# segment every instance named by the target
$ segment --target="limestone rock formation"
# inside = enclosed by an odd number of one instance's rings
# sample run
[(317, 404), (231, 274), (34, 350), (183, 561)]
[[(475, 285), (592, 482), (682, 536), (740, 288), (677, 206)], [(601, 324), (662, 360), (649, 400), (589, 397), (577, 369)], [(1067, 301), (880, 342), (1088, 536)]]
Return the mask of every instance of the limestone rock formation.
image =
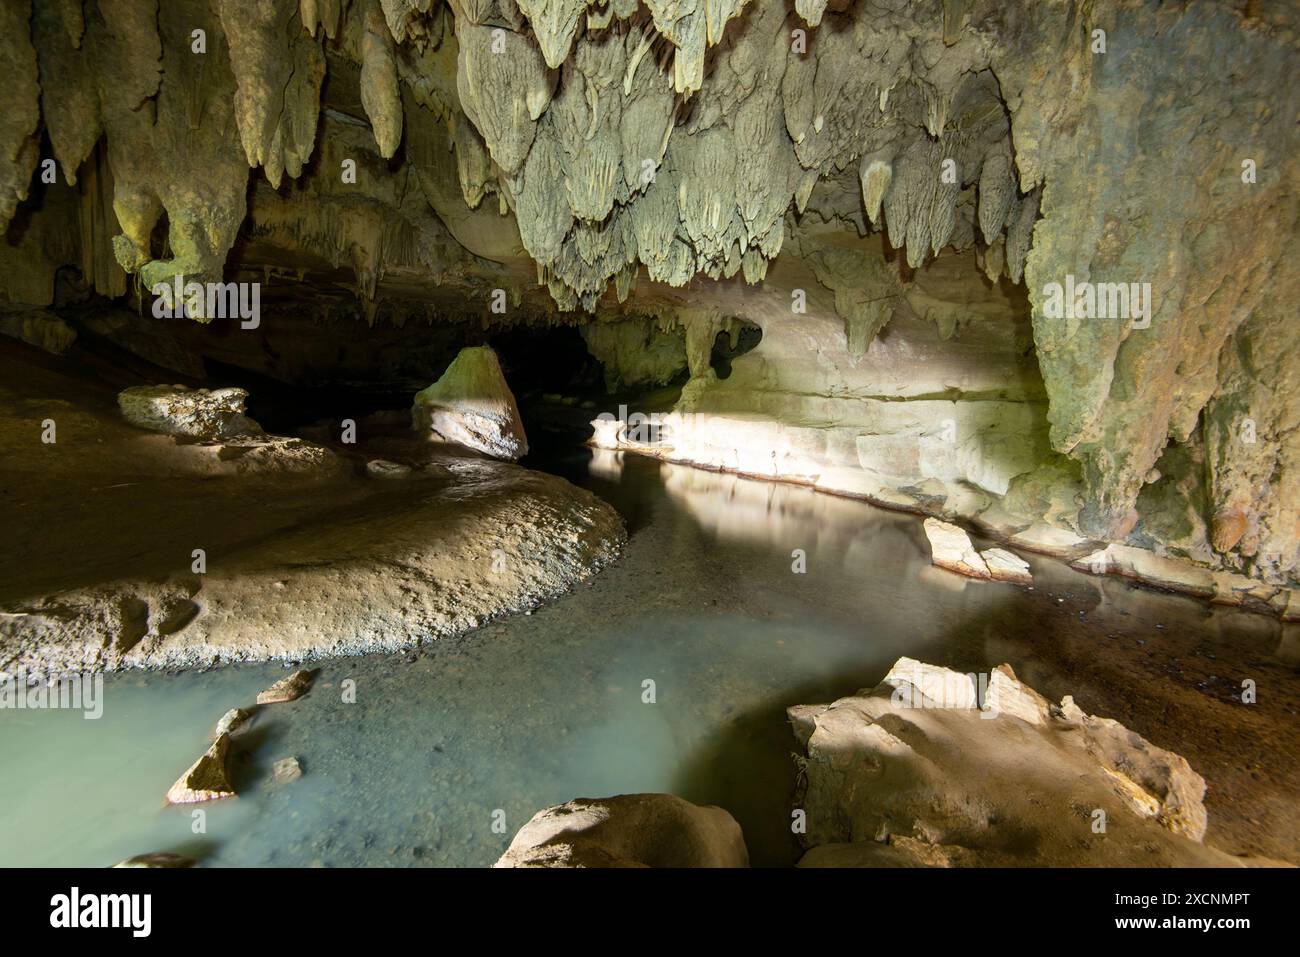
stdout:
[[(383, 446), (364, 429), (354, 458), (300, 440), (265, 436), (196, 442), (129, 426), (114, 406), (115, 392), (79, 377), (60, 358), (48, 367), (17, 360), (0, 345), (0, 471), (7, 485), (34, 490), (6, 514), (7, 532), (25, 547), (0, 554), (0, 668), (45, 672), (208, 666), (215, 662), (269, 660), (299, 663), (321, 657), (400, 649), (469, 631), (499, 616), (534, 608), (568, 591), (617, 558), (627, 537), (622, 521), (611, 505), (557, 477), (444, 448), (398, 428)], [(399, 484), (362, 477), (365, 461), (378, 457), (412, 463), (412, 474)], [(39, 440), (57, 430), (57, 445)]]
[(140, 428), (202, 440), (217, 439), (262, 432), (259, 425), (243, 414), (248, 391), (237, 388), (224, 388), (215, 390), (160, 385), (127, 388), (118, 395), (118, 405), (126, 421)]
[(1186, 591), (1206, 597), (1214, 595), (1214, 576), (1210, 571), (1159, 557), (1141, 549), (1113, 544), (1078, 559), (1072, 563), (1076, 568), (1096, 574), (1112, 574), (1139, 579), (1178, 591)]
[(166, 801), (170, 804), (183, 804), (200, 803), (236, 797), (236, 793), (230, 780), (226, 766), (230, 740), (229, 734), (220, 734), (209, 749), (171, 786), (166, 795)]
[(439, 380), (415, 396), (412, 412), (413, 426), (416, 430), (481, 452), (494, 458), (513, 461), (527, 453), (527, 441), (514, 397), (506, 382), (497, 356), (489, 346), (464, 348)]
[(975, 549), (967, 533), (958, 526), (929, 517), (924, 523), (924, 529), (932, 550), (931, 559), (933, 564), (972, 578), (988, 579), (992, 575), (982, 555)]
[(298, 669), (285, 678), (278, 681), (257, 695), (256, 704), (262, 705), (291, 702), (301, 697), (309, 691), (314, 680), (314, 672), (306, 669)]
[(980, 553), (991, 579), (1025, 585), (1032, 585), (1033, 580), (1028, 563), (1014, 553), (1002, 548), (989, 548)]
[(580, 867), (699, 867), (724, 868), (748, 866), (748, 855), (739, 826), (727, 811), (713, 806), (698, 806), (670, 794), (632, 794), (600, 799), (580, 798), (539, 812), (517, 832), (509, 847), (494, 866), (500, 868), (523, 867), (561, 868)]
[(182, 575), (161, 583), (128, 564), (102, 584), (91, 587), (45, 586), (13, 579), (8, 595), (21, 585), (31, 590), (0, 605), (0, 659), (42, 669), (200, 666), (219, 661), (276, 660), (288, 661), (398, 649), (471, 630), (499, 615), (530, 609), (561, 594), (614, 560), (626, 539), (621, 520), (611, 506), (557, 478), (498, 462), (451, 461), (447, 476), (432, 474), (406, 499), (381, 501), (339, 496), (339, 489), (327, 485), (321, 505), (333, 504), (328, 525), (281, 529), (209, 568), (200, 582)]
[(5, 4), (0, 16), (0, 59), (9, 80), (7, 93), (10, 105), (0, 123), (0, 226), (7, 226), (21, 200), (27, 198), (31, 177), (39, 155), (40, 106), (37, 58), (28, 26), (32, 11), (30, 0)]
[(800, 748), (801, 786), (795, 802), (808, 816), (801, 866), (1229, 866), (1250, 863), (1201, 844), (1206, 829), (1205, 782), (1182, 757), (1157, 747), (1115, 721), (1085, 714), (1068, 695), (1057, 707), (1018, 681), (1009, 666), (1001, 665), (989, 674), (965, 675), (902, 657), (876, 687), (825, 705), (793, 707), (788, 711)]
[(611, 392), (638, 387), (665, 385), (687, 370), (687, 359), (684, 333), (669, 323), (636, 319), (626, 321), (597, 323), (583, 326), (581, 332), (589, 352), (603, 363), (606, 388)]

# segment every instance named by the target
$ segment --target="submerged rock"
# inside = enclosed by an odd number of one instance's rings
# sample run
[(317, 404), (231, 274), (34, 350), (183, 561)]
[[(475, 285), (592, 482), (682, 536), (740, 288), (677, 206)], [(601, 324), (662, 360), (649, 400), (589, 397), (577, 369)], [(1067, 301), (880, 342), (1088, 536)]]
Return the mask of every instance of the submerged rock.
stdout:
[(412, 422), (415, 429), (470, 448), (495, 458), (513, 461), (527, 453), (528, 447), (517, 405), (505, 379), (495, 352), (488, 346), (464, 348), (437, 382), (416, 394), (412, 411)]
[(125, 419), (131, 424), (148, 430), (191, 438), (206, 440), (261, 433), (260, 426), (244, 414), (244, 405), (249, 393), (240, 388), (204, 389), (193, 390), (181, 385), (158, 385), (127, 388), (118, 394), (118, 404)]
[(289, 702), (297, 699), (307, 693), (310, 689), (314, 680), (315, 672), (310, 670), (300, 669), (261, 692), (257, 696), (257, 705), (263, 705)]
[(670, 794), (632, 794), (600, 799), (581, 798), (538, 812), (515, 836), (505, 854), (493, 865), (500, 868), (523, 867), (567, 868), (574, 867), (748, 867), (748, 854), (739, 825), (725, 810), (712, 806), (698, 806)]
[(273, 778), (278, 783), (289, 783), (299, 779), (302, 775), (302, 769), (297, 757), (290, 756), (275, 762), (273, 766)]
[(170, 804), (182, 804), (199, 803), (237, 797), (236, 793), (228, 775), (226, 765), (230, 738), (229, 734), (221, 734), (207, 751), (171, 786), (166, 795), (166, 801)]
[(990, 571), (981, 555), (975, 548), (966, 532), (957, 526), (934, 518), (927, 518), (923, 525), (932, 550), (932, 563), (936, 565), (969, 577), (984, 579), (990, 578)]
[(1067, 696), (1057, 707), (1020, 682), (1007, 664), (986, 675), (965, 675), (902, 657), (876, 687), (825, 705), (797, 706), (787, 711), (803, 754), (801, 785), (795, 802), (807, 815), (804, 866), (1226, 866), (1251, 863), (1200, 844), (1206, 829), (1205, 782), (1181, 756), (1159, 748), (1117, 722), (1086, 714)]

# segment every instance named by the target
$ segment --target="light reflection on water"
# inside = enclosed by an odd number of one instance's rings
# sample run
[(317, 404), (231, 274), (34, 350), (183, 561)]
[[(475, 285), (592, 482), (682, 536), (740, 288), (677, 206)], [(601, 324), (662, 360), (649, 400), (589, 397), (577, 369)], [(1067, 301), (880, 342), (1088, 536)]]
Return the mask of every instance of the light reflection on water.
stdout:
[[(488, 865), (534, 811), (576, 797), (659, 790), (726, 807), (741, 821), (755, 864), (788, 864), (798, 855), (789, 833), (793, 740), (784, 720), (784, 707), (832, 698), (873, 684), (902, 653), (971, 671), (1011, 659), (1023, 678), (1049, 694), (1104, 692), (1056, 665), (1049, 647), (1085, 619), (1102, 640), (1108, 632), (1144, 633), (1167, 621), (1211, 646), (1246, 641), (1254, 651), (1274, 652), (1282, 635), (1276, 623), (1077, 574), (1059, 563), (1031, 557), (1037, 589), (968, 581), (931, 567), (917, 519), (810, 491), (601, 452), (564, 461), (556, 469), (609, 499), (626, 515), (633, 535), (623, 560), (574, 593), (539, 611), (427, 646), (411, 663), (403, 656), (324, 661), (313, 693), (297, 702), (265, 709), (232, 758), (241, 798), (206, 806), (206, 834), (192, 834), (192, 809), (162, 807), (164, 790), (203, 749), (216, 718), (284, 674), (279, 666), (236, 667), (198, 674), (109, 676), (103, 719), (89, 722), (69, 712), (0, 712), (0, 747), (6, 774), (0, 813), (0, 865), (107, 865), (138, 852), (186, 851), (212, 865)], [(306, 776), (289, 785), (271, 783), (271, 763), (290, 754), (299, 757)], [(341, 702), (341, 681), (356, 680), (356, 704)], [(795, 548), (806, 552), (806, 574), (792, 572)], [(505, 811), (505, 833), (492, 830), (497, 809)], [(654, 681), (655, 703), (642, 702), (646, 681)]]

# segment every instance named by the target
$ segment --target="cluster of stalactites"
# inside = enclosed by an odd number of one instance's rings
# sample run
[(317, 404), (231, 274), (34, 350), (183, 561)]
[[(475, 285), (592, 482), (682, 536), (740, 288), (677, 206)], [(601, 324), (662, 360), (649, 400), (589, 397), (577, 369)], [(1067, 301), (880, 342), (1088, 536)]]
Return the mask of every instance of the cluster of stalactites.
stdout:
[[(931, 34), (919, 33), (901, 4), (888, 4), (818, 31), (828, 4), (800, 2), (795, 19), (780, 5), (753, 5), (744, 9), (743, 24), (723, 33), (744, 2), (586, 4), (577, 0), (485, 0), (475, 3), (452, 0), (458, 46), (457, 97), (496, 173), (496, 183), (465, 193), (470, 203), (497, 191), (515, 213), (522, 242), (561, 309), (593, 308), (612, 281), (621, 302), (643, 266), (650, 279), (679, 287), (697, 275), (761, 282), (787, 236), (787, 212), (803, 210), (819, 177), (859, 164), (864, 211), (916, 265), (948, 244), (969, 247), (979, 231), (990, 250), (981, 260), (992, 276), (1004, 270), (1019, 282), (1037, 209), (1037, 193), (1021, 194), (1012, 157), (1007, 116), (987, 68), (987, 53), (977, 40), (945, 41), (943, 7), (935, 2)], [(458, 151), (462, 164), (479, 159), (472, 148)], [(703, 50), (715, 45), (705, 76)], [(484, 180), (483, 170), (461, 181)]]
[[(307, 0), (245, 9), (233, 0), (168, 4), (160, 15), (147, 0), (123, 0), (110, 30), (92, 5), (38, 4), (30, 20), (40, 67), (40, 97), (63, 105), (45, 113), (50, 139), (70, 181), (101, 135), (107, 135), (115, 175), (114, 205), (123, 233), (113, 241), (119, 263), (149, 280), (181, 272), (200, 277), (219, 272), (243, 218), (248, 167), (261, 168), (273, 188), (300, 175), (315, 151), (327, 48), (360, 65), (360, 98), (380, 156), (391, 158), (428, 118), (407, 116), (412, 108), (426, 108), (449, 130), (465, 202), (474, 209), (490, 194), (515, 215), (520, 240), (560, 307), (591, 309), (610, 286), (625, 300), (642, 268), (652, 280), (679, 287), (697, 275), (760, 282), (790, 234), (790, 212), (803, 211), (819, 179), (858, 167), (865, 216), (916, 264), (947, 244), (967, 246), (984, 237), (984, 268), (1020, 279), (1038, 199), (1019, 190), (1003, 107), (988, 73), (988, 54), (977, 37), (948, 37), (940, 1), (866, 0), (854, 7), (800, 0), (793, 15), (782, 5), (729, 0), (607, 0), (448, 0)], [(0, 130), (18, 160), (6, 181), (24, 182), (41, 116), (15, 109)], [(150, 236), (165, 214), (173, 259), (151, 262)], [(203, 70), (195, 72), (188, 47), (196, 23), (210, 37)], [(35, 71), (18, 37), (8, 41), (19, 80)]]

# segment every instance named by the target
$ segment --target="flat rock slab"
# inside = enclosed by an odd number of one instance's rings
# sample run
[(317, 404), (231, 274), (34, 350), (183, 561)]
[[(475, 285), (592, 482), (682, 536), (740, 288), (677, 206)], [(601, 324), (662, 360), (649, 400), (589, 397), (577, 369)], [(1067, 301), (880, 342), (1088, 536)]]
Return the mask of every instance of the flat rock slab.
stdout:
[(538, 812), (515, 836), (505, 854), (493, 866), (500, 868), (643, 867), (747, 867), (748, 855), (738, 823), (725, 810), (712, 806), (699, 806), (669, 794), (633, 794), (597, 799), (581, 798)]
[[(627, 537), (620, 517), (609, 504), (559, 478), (494, 461), (464, 458), (448, 461), (449, 475), (397, 485), (369, 482), (367, 487), (392, 491), (349, 501), (327, 512), (320, 522), (305, 521), (232, 551), (209, 552), (205, 574), (191, 577), (185, 564), (169, 577), (111, 578), (101, 584), (32, 594), (30, 598), (0, 604), (0, 660), (37, 670), (200, 667), (223, 661), (305, 661), (322, 657), (399, 650), (425, 640), (464, 633), (500, 615), (532, 609), (583, 581), (617, 557)], [(190, 543), (177, 553), (188, 563)]]
[(1158, 556), (1146, 550), (1120, 544), (1111, 544), (1071, 563), (1076, 569), (1098, 575), (1115, 575), (1137, 579), (1165, 588), (1208, 598), (1215, 595), (1215, 580), (1213, 571), (1181, 561)]

